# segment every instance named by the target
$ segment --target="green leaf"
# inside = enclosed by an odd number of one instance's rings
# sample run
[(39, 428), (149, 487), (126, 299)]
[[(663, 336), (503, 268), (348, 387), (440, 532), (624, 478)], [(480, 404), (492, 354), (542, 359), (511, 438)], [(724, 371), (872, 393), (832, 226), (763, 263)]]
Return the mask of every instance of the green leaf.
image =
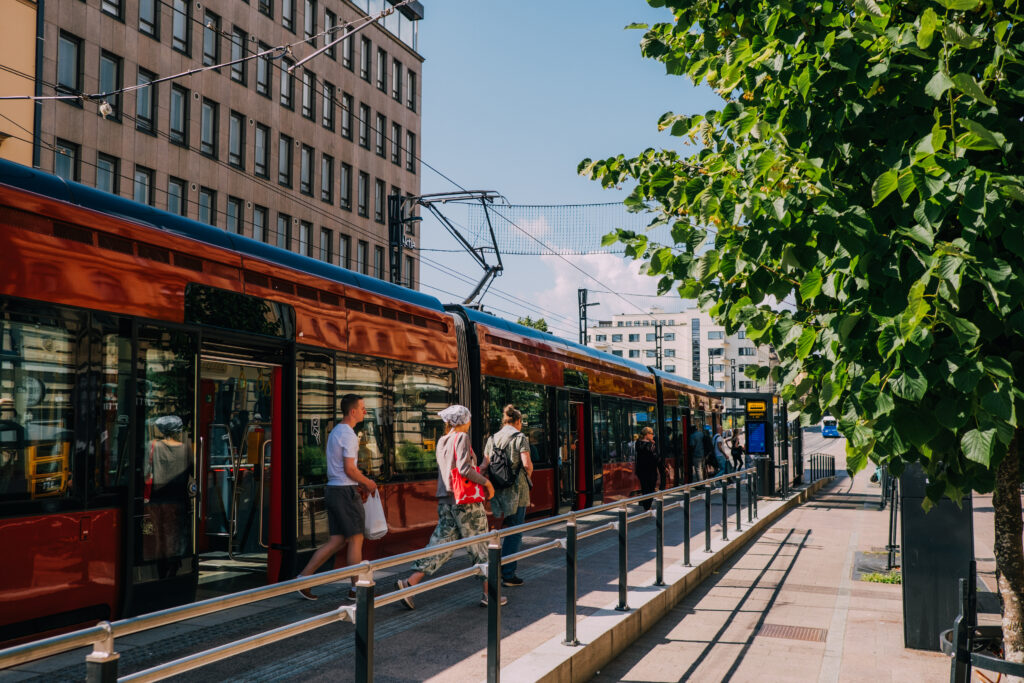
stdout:
[(953, 81), (940, 69), (932, 77), (925, 86), (925, 93), (935, 99), (939, 99), (946, 91), (954, 85)]
[(909, 168), (898, 176), (898, 190), (901, 198), (905, 203), (908, 198), (916, 188), (914, 182), (913, 175)]
[(952, 78), (953, 84), (958, 90), (982, 103), (990, 106), (994, 106), (995, 102), (985, 94), (981, 87), (971, 75), (962, 72), (955, 74)]
[(868, 461), (866, 450), (854, 447), (852, 441), (847, 443), (846, 450), (846, 462), (847, 472), (852, 476), (863, 469), (866, 465)]
[(645, 30), (649, 28), (648, 24), (644, 23), (630, 23), (624, 27), (624, 30), (637, 29), (643, 29)]
[(966, 49), (972, 49), (982, 46), (982, 41), (968, 33), (957, 23), (946, 23), (943, 29), (943, 36), (947, 41)]
[(938, 432), (940, 427), (934, 416), (927, 410), (900, 408), (894, 413), (893, 420), (894, 427), (901, 438), (919, 447), (929, 442)]
[(822, 273), (816, 268), (807, 274), (801, 282), (799, 289), (802, 301), (808, 302), (820, 293), (822, 285)]
[(797, 78), (796, 85), (802, 97), (806, 100), (808, 91), (811, 83), (810, 68), (804, 68)]
[(981, 400), (981, 407), (992, 416), (1008, 422), (1011, 420), (1013, 413), (1012, 395), (1008, 392), (999, 392), (993, 391), (983, 396)]
[(854, 6), (861, 12), (877, 17), (881, 17), (885, 16), (878, 4), (873, 0), (855, 0)]
[(774, 164), (777, 158), (775, 152), (769, 149), (764, 151), (757, 159), (755, 163), (756, 175), (758, 178), (764, 175)]
[(920, 28), (917, 35), (917, 44), (920, 49), (927, 49), (933, 40), (935, 30), (937, 23), (937, 17), (935, 11), (928, 7), (920, 17)]
[(899, 336), (895, 327), (896, 326), (888, 325), (881, 330), (876, 341), (876, 347), (880, 357), (886, 361), (898, 347), (899, 341)]
[(909, 366), (901, 370), (897, 370), (890, 384), (893, 392), (897, 397), (914, 402), (919, 401), (927, 391), (928, 383), (926, 379), (916, 367)]
[(606, 247), (614, 245), (619, 240), (619, 236), (617, 232), (614, 232), (603, 235), (601, 243), (602, 247)]
[(995, 434), (995, 429), (988, 429), (984, 430), (974, 429), (965, 433), (961, 440), (961, 447), (964, 454), (967, 458), (973, 462), (977, 462), (985, 467), (989, 467), (993, 455)]
[(960, 119), (960, 122), (972, 133), (981, 139), (990, 143), (994, 149), (1003, 149), (1006, 143), (1006, 137), (1000, 133), (992, 132), (979, 123), (970, 119)]
[(796, 357), (801, 360), (807, 357), (813, 348), (817, 335), (816, 331), (810, 327), (806, 327), (801, 334), (797, 342)]
[(890, 170), (878, 176), (874, 182), (871, 189), (872, 197), (874, 205), (876, 206), (898, 187), (898, 177), (896, 171)]

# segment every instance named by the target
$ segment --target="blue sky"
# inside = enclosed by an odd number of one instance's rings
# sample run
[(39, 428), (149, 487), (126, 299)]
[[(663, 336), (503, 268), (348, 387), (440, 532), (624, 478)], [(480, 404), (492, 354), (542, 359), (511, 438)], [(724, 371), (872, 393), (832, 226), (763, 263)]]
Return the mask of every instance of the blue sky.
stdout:
[[(656, 122), (665, 111), (701, 112), (720, 105), (720, 100), (706, 88), (696, 88), (686, 79), (665, 75), (663, 64), (642, 58), (638, 47), (643, 31), (623, 29), (628, 23), (672, 20), (670, 15), (639, 0), (582, 0), (497, 2), (493, 0), (425, 0), (425, 18), (421, 26), (419, 48), (426, 61), (423, 67), (422, 159), (468, 189), (496, 189), (514, 204), (567, 204), (620, 201), (626, 192), (607, 190), (575, 173), (581, 159), (635, 154), (648, 147), (674, 146), (678, 141), (656, 130)], [(534, 303), (564, 335), (576, 335), (576, 287), (601, 288), (556, 256), (505, 258), (505, 273), (494, 282), (497, 289)], [(635, 274), (636, 268), (614, 256), (568, 257), (615, 292), (654, 293), (655, 280)], [(421, 275), (424, 290), (448, 301), (453, 298), (432, 290), (434, 286), (463, 296), (473, 288), (424, 263)], [(591, 319), (651, 305), (656, 300), (597, 295), (600, 306), (591, 309)], [(422, 256), (442, 263), (475, 281), (482, 272), (467, 254), (426, 251)], [(454, 249), (457, 245), (438, 224), (424, 220), (421, 246), (427, 249)], [(502, 315), (538, 314), (522, 304), (510, 302), (492, 290), (483, 303)], [(425, 167), (421, 179), (423, 193), (452, 191), (458, 188)], [(661, 299), (660, 306), (679, 309), (679, 299)]]

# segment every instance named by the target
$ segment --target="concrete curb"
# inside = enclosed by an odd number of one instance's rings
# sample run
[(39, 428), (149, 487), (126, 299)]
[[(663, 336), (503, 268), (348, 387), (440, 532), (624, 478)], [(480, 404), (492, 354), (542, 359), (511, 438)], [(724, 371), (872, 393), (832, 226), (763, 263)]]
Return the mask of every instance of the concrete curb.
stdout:
[[(591, 679), (604, 665), (613, 659), (655, 624), (726, 561), (787, 512), (807, 501), (834, 478), (829, 477), (815, 482), (783, 501), (759, 500), (759, 518), (729, 541), (712, 540), (712, 553), (693, 552), (693, 567), (685, 567), (678, 563), (664, 565), (664, 579), (667, 585), (659, 590), (652, 587), (639, 591), (632, 587), (629, 593), (630, 612), (615, 611), (615, 602), (578, 621), (577, 636), (582, 645), (574, 647), (563, 645), (561, 634), (501, 669), (501, 678), (511, 681), (539, 681), (545, 683), (575, 683)], [(697, 560), (703, 554), (705, 559)]]

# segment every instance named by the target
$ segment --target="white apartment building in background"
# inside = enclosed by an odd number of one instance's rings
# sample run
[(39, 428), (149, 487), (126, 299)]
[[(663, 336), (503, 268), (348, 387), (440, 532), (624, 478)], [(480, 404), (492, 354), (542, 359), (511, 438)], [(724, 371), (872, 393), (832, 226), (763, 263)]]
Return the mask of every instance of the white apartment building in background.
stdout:
[[(751, 392), (768, 392), (774, 389), (769, 379), (760, 383), (746, 376), (744, 371), (749, 364), (771, 366), (778, 363), (774, 351), (768, 347), (759, 347), (747, 339), (743, 330), (728, 336), (723, 327), (714, 323), (708, 314), (696, 307), (676, 313), (667, 313), (656, 305), (646, 313), (615, 314), (610, 319), (598, 320), (588, 325), (587, 345), (648, 366), (657, 366), (656, 322), (660, 322), (662, 331), (662, 370), (678, 376), (709, 384), (722, 391)], [(742, 407), (737, 399), (726, 399), (725, 409)]]

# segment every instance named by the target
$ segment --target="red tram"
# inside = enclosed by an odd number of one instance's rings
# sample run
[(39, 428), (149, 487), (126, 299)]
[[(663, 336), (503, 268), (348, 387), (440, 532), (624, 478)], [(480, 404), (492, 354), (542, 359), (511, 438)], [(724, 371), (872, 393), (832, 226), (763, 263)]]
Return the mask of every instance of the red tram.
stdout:
[[(530, 515), (547, 515), (627, 496), (640, 488), (633, 473), (634, 442), (642, 426), (653, 426), (667, 458), (669, 481), (681, 482), (689, 470), (685, 436), (688, 426), (717, 422), (722, 407), (707, 387), (460, 306), (445, 307), (435, 298), (145, 206), (12, 163), (0, 161), (0, 545), (9, 555), (0, 578), (0, 641), (181, 604), (222, 589), (219, 577), (244, 575), (263, 583), (292, 577), (327, 534), (322, 498), (326, 479), (324, 445), (344, 393), (364, 395), (369, 414), (359, 430), (361, 467), (380, 483), (391, 533), (366, 547), (369, 557), (390, 554), (424, 545), (436, 520), (434, 446), (442, 430), (437, 411), (456, 400), (471, 407), (475, 448), (499, 423), (501, 407), (512, 401), (522, 410), (536, 468)], [(181, 454), (176, 495), (158, 495), (152, 484), (155, 450)], [(161, 430), (167, 416), (179, 418), (182, 427), (172, 435)]]

